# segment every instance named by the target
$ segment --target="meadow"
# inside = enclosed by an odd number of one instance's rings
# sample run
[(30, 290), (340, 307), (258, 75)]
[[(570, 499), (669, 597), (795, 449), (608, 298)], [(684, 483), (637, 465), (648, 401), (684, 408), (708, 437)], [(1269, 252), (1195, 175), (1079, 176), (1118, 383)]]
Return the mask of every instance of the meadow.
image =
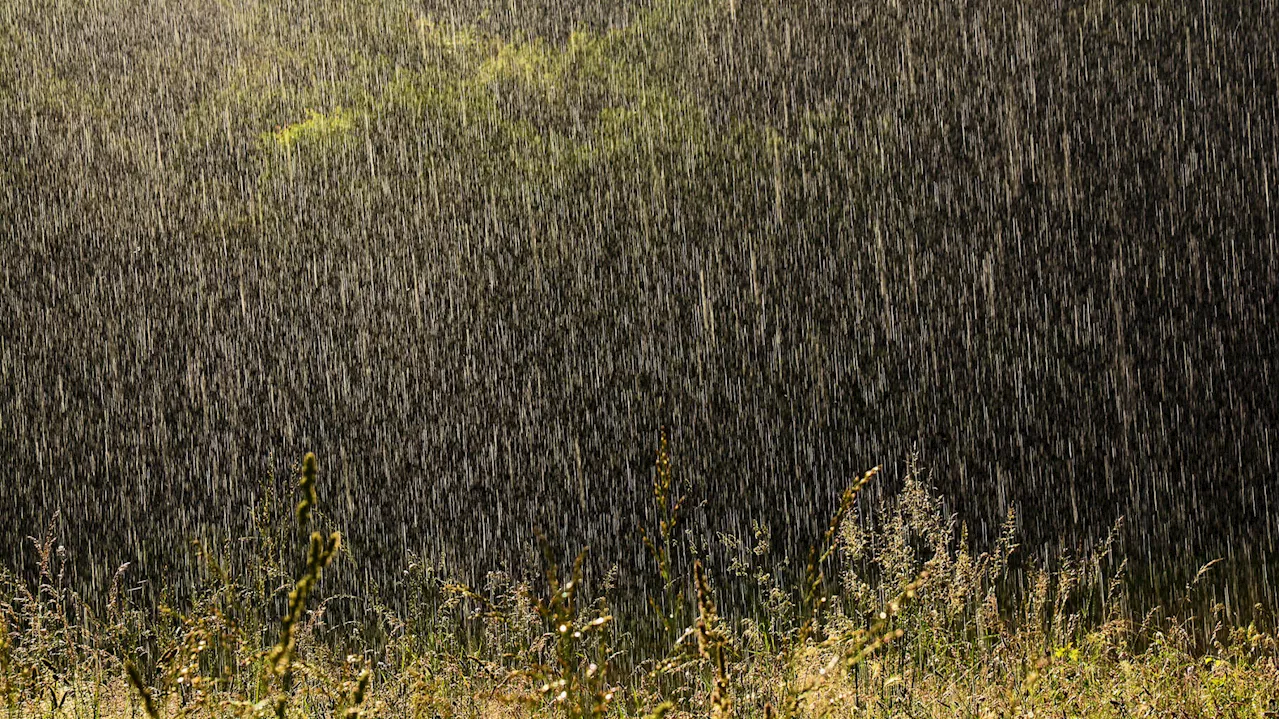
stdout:
[(651, 716), (782, 717), (1276, 717), (1278, 333), (1276, 3), (1144, 0), (521, 0), (5, 0), (0, 3), (0, 702), (9, 717)]
[[(412, 611), (400, 615), (377, 603), (377, 587), (366, 588), (369, 611), (357, 620), (335, 623), (325, 610), (337, 597), (328, 592), (322, 577), (331, 564), (353, 561), (319, 511), (319, 462), (310, 454), (301, 463), (296, 511), (265, 495), (254, 509), (258, 533), (239, 544), (248, 551), (233, 570), (230, 549), (197, 548), (205, 585), (188, 606), (140, 605), (131, 600), (128, 566), (117, 570), (104, 611), (97, 612), (65, 585), (65, 550), (52, 535), (32, 543), (40, 563), (39, 582), (28, 584), (6, 572), (0, 602), (0, 689), (10, 717), (661, 717), (1275, 717), (1277, 694), (1276, 638), (1272, 632), (1224, 623), (1221, 604), (1195, 616), (1197, 584), (1214, 569), (1203, 566), (1178, 605), (1134, 617), (1123, 610), (1124, 565), (1104, 576), (1112, 541), (1090, 556), (1064, 558), (1056, 571), (1033, 571), (1026, 592), (1011, 591), (1007, 563), (1018, 547), (1012, 516), (993, 551), (974, 556), (965, 530), (944, 514), (921, 469), (911, 464), (901, 495), (877, 509), (885, 520), (875, 532), (865, 529), (852, 511), (879, 468), (849, 485), (795, 586), (759, 562), (769, 530), (757, 531), (754, 545), (726, 536), (721, 541), (740, 552), (727, 580), (713, 583), (699, 558), (684, 563), (672, 550), (683, 534), (680, 489), (664, 441), (652, 476), (660, 523), (640, 533), (664, 590), (648, 598), (650, 616), (627, 616), (611, 604), (617, 577), (583, 584), (583, 556), (563, 567), (545, 545), (541, 577), (491, 573), (482, 587), (468, 587), (430, 563), (412, 562), (402, 572)], [(751, 615), (720, 613), (720, 600), (743, 585), (764, 593), (766, 605)]]

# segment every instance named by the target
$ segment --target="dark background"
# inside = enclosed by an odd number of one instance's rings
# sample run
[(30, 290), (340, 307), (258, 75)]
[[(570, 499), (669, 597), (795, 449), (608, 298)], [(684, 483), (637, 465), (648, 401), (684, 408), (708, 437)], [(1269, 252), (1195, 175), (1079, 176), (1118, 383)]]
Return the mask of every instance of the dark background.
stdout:
[[(266, 4), (252, 33), (224, 6), (193, 4), (180, 14), (123, 2), (107, 10), (35, 3), (5, 17), (0, 105), (0, 455), (0, 560), (32, 571), (30, 543), (56, 513), (80, 585), (99, 592), (122, 561), (153, 581), (186, 582), (183, 538), (239, 537), (267, 469), (285, 489), (288, 464), (310, 449), (320, 455), (322, 506), (357, 551), (346, 581), (384, 581), (413, 550), (444, 559), (469, 578), (521, 557), (539, 526), (566, 555), (589, 543), (596, 563), (622, 565), (626, 587), (652, 576), (635, 528), (656, 523), (649, 494), (659, 429), (668, 427), (678, 483), (688, 492), (697, 536), (770, 524), (777, 561), (804, 555), (848, 483), (871, 465), (887, 466), (862, 513), (894, 491), (913, 447), (977, 547), (989, 547), (1009, 508), (1017, 509), (1024, 560), (1049, 565), (1061, 551), (1087, 552), (1122, 515), (1135, 604), (1171, 603), (1203, 562), (1222, 556), (1210, 594), (1246, 616), (1255, 601), (1274, 614), (1277, 564), (1276, 8), (1274, 3), (1052, 2), (744, 3), (680, 9), (537, 5), (513, 15), (496, 8), (397, 6), (352, 20), (338, 4)], [(395, 72), (451, 71), (458, 59), (423, 51), (390, 20), (397, 10), (437, 14), (516, 43), (540, 38), (550, 53), (571, 43), (567, 29), (656, 28), (618, 52), (679, 103), (655, 133), (658, 145), (534, 173), (513, 169), (528, 149), (478, 116), (465, 121), (426, 106), (365, 105), (338, 81), (332, 95), (363, 112), (346, 144), (280, 164), (263, 150), (258, 134), (303, 118), (317, 96), (279, 89), (333, 75), (387, 80)], [(546, 138), (589, 136), (591, 112), (629, 99), (582, 80), (559, 106), (495, 84), (493, 105)], [(322, 48), (306, 39), (332, 36), (360, 49), (363, 66)], [(235, 58), (251, 80), (273, 92), (227, 94)], [(301, 66), (256, 49), (271, 43), (310, 54)]]

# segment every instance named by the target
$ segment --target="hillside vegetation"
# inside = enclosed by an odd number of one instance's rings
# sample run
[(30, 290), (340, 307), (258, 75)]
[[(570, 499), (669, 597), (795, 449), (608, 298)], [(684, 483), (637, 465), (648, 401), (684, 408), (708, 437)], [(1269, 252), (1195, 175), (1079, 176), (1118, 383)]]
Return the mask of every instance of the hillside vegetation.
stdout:
[(1275, 601), (1275, 495), (1264, 489), (1275, 474), (1275, 326), (1275, 175), (1275, 14), (1230, 3), (797, 2), (673, 0), (504, 7), (475, 3), (88, 0), (16, 1), (0, 8), (0, 317), (0, 436), (4, 553), (30, 577), (37, 567), (17, 549), (57, 512), (101, 557), (75, 554), (73, 574), (99, 594), (121, 561), (161, 573), (174, 540), (243, 530), (250, 500), (238, 478), (259, 474), (267, 447), (289, 456), (320, 446), (335, 454), (336, 517), (396, 540), (373, 558), (375, 574), (395, 571), (409, 552), (429, 552), (478, 573), (516, 558), (536, 526), (553, 527), (558, 546), (589, 544), (633, 571), (637, 555), (613, 540), (644, 498), (645, 447), (655, 427), (670, 426), (684, 449), (692, 502), (712, 533), (749, 534), (753, 520), (776, 525), (775, 562), (812, 544), (846, 477), (917, 447), (947, 481), (940, 490), (988, 547), (1010, 507), (1020, 509), (1026, 541), (1048, 556), (1097, 547), (1122, 515), (1138, 605), (1169, 603), (1203, 563), (1223, 556), (1221, 599), (1237, 617)]

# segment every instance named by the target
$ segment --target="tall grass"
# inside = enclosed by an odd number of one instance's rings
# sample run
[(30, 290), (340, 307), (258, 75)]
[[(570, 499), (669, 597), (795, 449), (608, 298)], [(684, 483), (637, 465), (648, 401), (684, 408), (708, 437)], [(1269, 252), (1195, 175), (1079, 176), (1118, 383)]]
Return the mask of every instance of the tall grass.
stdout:
[[(619, 616), (609, 596), (617, 592), (615, 575), (596, 583), (596, 597), (585, 594), (584, 551), (562, 577), (552, 546), (544, 539), (541, 577), (491, 573), (484, 587), (476, 590), (449, 578), (439, 566), (418, 558), (404, 572), (409, 612), (398, 616), (371, 598), (363, 629), (327, 627), (323, 569), (343, 557), (339, 532), (310, 531), (298, 578), (268, 589), (280, 569), (262, 551), (293, 528), (259, 525), (257, 564), (233, 573), (219, 553), (200, 548), (210, 584), (184, 608), (138, 605), (129, 598), (127, 566), (117, 571), (105, 613), (99, 616), (69, 588), (62, 573), (66, 552), (52, 534), (32, 541), (41, 566), (34, 585), (5, 572), (0, 603), (0, 693), (8, 717), (111, 717), (612, 716), (810, 717), (841, 716), (1108, 716), (1273, 717), (1277, 698), (1275, 637), (1248, 627), (1224, 626), (1220, 607), (1201, 618), (1156, 612), (1137, 618), (1121, 614), (1124, 565), (1104, 576), (1111, 542), (1087, 557), (1066, 557), (1053, 573), (1027, 566), (1026, 591), (1012, 592), (1009, 575), (1017, 544), (1012, 516), (992, 551), (973, 555), (964, 529), (944, 514), (917, 464), (910, 462), (901, 494), (876, 509), (876, 526), (855, 520), (859, 493), (879, 472), (867, 472), (844, 493), (819, 546), (813, 549), (799, 587), (782, 586), (781, 575), (707, 572), (708, 555), (684, 565), (672, 550), (680, 520), (678, 489), (664, 440), (659, 456), (653, 497), (660, 507), (658, 531), (644, 535), (664, 590), (649, 603), (661, 641), (638, 641), (645, 618)], [(718, 599), (742, 580), (771, 590), (764, 617), (721, 615)], [(319, 463), (310, 453), (302, 462), (297, 527), (304, 534), (317, 520)], [(1186, 589), (1188, 608), (1197, 583), (1213, 577), (1208, 565)]]

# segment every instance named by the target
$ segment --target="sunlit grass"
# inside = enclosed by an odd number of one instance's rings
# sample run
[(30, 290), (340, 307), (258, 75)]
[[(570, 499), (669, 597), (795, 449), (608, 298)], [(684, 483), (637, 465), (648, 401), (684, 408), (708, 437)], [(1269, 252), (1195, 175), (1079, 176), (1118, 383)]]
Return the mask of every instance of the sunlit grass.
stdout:
[[(264, 592), (278, 570), (264, 562), (235, 577), (210, 556), (211, 581), (206, 592), (185, 608), (135, 606), (120, 589), (126, 570), (118, 571), (105, 614), (98, 615), (67, 588), (60, 571), (66, 552), (50, 534), (35, 544), (42, 573), (34, 585), (5, 574), (0, 604), (0, 693), (9, 716), (86, 717), (647, 716), (776, 717), (1267, 717), (1277, 702), (1275, 637), (1252, 628), (1215, 625), (1204, 633), (1193, 622), (1152, 613), (1143, 619), (1122, 616), (1115, 599), (1123, 578), (1096, 576), (1110, 543), (1089, 558), (1066, 559), (1057, 572), (1033, 572), (1032, 590), (1012, 607), (999, 606), (1008, 559), (1016, 549), (1011, 521), (994, 552), (973, 557), (914, 466), (880, 531), (866, 530), (848, 514), (874, 471), (851, 485), (811, 561), (803, 587), (778, 586), (769, 572), (743, 580), (771, 584), (777, 600), (763, 621), (722, 616), (715, 597), (734, 590), (732, 577), (715, 583), (697, 560), (683, 567), (666, 550), (682, 519), (678, 490), (664, 440), (655, 475), (654, 500), (665, 509), (649, 548), (668, 594), (652, 603), (666, 642), (638, 646), (630, 633), (644, 617), (619, 616), (610, 603), (611, 579), (594, 599), (583, 595), (583, 553), (561, 579), (550, 547), (544, 543), (544, 576), (517, 578), (495, 572), (481, 591), (454, 581), (418, 560), (405, 569), (411, 609), (405, 618), (380, 609), (363, 621), (382, 630), (380, 642), (328, 631), (320, 572), (340, 554), (338, 534), (312, 531), (300, 578)], [(309, 454), (302, 466), (297, 524), (260, 528), (259, 545), (316, 523), (318, 461)], [(1080, 601), (1088, 584), (1105, 593), (1097, 613)], [(826, 568), (839, 573), (838, 585), (822, 580)]]

